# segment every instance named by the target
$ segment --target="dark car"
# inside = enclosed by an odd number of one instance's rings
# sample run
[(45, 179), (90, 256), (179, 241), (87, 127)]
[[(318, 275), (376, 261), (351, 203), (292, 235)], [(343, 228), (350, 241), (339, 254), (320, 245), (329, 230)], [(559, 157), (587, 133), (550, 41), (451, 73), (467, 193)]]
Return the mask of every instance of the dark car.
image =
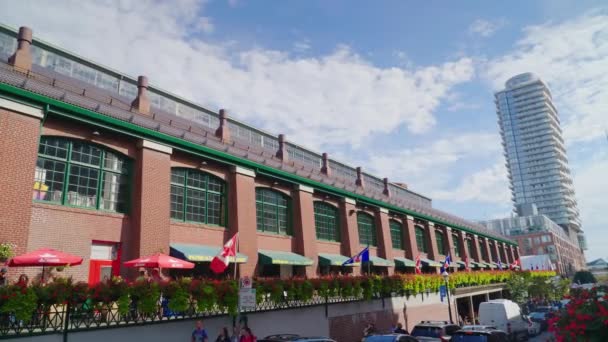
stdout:
[(529, 318), (534, 322), (536, 322), (540, 324), (541, 331), (545, 331), (548, 329), (549, 321), (553, 316), (553, 313), (547, 312), (533, 312), (529, 314)]
[(460, 330), (460, 326), (450, 323), (446, 321), (422, 321), (414, 327), (410, 335), (416, 337), (420, 341), (427, 341), (442, 342), (449, 341), (451, 336), (457, 331)]
[(493, 327), (487, 326), (466, 326), (460, 330), (454, 333), (451, 338), (450, 342), (508, 342), (508, 336), (506, 332), (497, 329)]
[(418, 342), (419, 340), (413, 336), (400, 334), (377, 334), (379, 335), (374, 335), (368, 336), (363, 339), (364, 342)]
[(337, 342), (327, 337), (305, 337), (295, 334), (276, 334), (274, 335), (270, 335), (256, 341), (260, 342)]

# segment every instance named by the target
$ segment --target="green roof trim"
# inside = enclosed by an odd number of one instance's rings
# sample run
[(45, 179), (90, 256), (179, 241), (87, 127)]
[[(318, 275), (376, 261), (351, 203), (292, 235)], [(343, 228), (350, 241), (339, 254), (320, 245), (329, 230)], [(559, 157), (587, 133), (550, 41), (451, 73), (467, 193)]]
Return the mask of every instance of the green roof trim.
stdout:
[[(319, 265), (324, 266), (343, 266), (344, 263), (345, 262), (351, 258), (341, 255), (337, 254), (319, 253), (318, 257), (319, 259)], [(360, 266), (360, 263), (354, 263), (352, 264), (344, 265), (345, 267), (349, 267)]]
[(267, 250), (258, 250), (259, 258), (259, 263), (266, 265), (287, 265), (310, 266), (314, 264), (313, 260), (298, 254), (290, 252)]
[(416, 266), (416, 262), (412, 260), (402, 257), (395, 257), (394, 259), (396, 267), (414, 267)]
[[(214, 246), (190, 244), (174, 243), (170, 243), (170, 254), (176, 257), (180, 257), (187, 260), (195, 262), (211, 262), (216, 255), (220, 252), (221, 248), (220, 246)], [(240, 253), (237, 253), (236, 263), (245, 263), (248, 261), (248, 257)], [(233, 257), (229, 257), (229, 262), (234, 262)]]
[(423, 266), (434, 267), (442, 267), (442, 263), (434, 261), (429, 259), (423, 258), (420, 259), (420, 260), (423, 265)]
[(394, 266), (394, 262), (375, 256), (370, 256), (369, 258), (369, 262), (372, 266), (387, 267), (392, 267)]
[(342, 197), (348, 197), (363, 203), (384, 208), (396, 212), (450, 227), (511, 245), (518, 246), (515, 242), (491, 236), (464, 226), (457, 225), (407, 209), (351, 192), (268, 166), (261, 164), (179, 138), (105, 115), (16, 87), (0, 82), (0, 93), (14, 100), (45, 107), (45, 114), (54, 114), (80, 121), (132, 136), (152, 140), (159, 143), (169, 145), (175, 149), (233, 165), (237, 165), (253, 169), (257, 172), (266, 173), (275, 177), (306, 185), (322, 191)]

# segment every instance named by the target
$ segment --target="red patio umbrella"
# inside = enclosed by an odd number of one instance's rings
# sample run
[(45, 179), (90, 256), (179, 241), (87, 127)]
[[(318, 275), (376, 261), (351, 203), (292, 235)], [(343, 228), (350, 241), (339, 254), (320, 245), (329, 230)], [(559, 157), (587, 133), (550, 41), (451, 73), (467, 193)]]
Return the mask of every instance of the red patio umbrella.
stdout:
[(134, 267), (157, 268), (185, 269), (193, 269), (196, 264), (163, 254), (159, 253), (154, 255), (140, 258), (125, 262), (124, 265), (127, 267)]
[(44, 272), (46, 266), (72, 266), (79, 265), (83, 262), (83, 257), (76, 256), (48, 248), (43, 248), (19, 256), (13, 257), (8, 263), (8, 267), (37, 267), (42, 266), (43, 270), (42, 272), (41, 281), (44, 282)]

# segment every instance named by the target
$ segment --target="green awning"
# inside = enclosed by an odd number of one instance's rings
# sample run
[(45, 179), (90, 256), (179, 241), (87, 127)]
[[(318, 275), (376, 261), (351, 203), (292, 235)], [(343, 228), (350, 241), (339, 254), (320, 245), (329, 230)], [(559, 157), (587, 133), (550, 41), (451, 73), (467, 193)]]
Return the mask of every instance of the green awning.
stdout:
[(388, 267), (392, 267), (394, 266), (394, 262), (378, 257), (374, 256), (370, 256), (369, 258), (370, 258), (369, 262), (370, 262), (372, 266)]
[(438, 262), (431, 260), (423, 258), (420, 259), (420, 260), (423, 266), (434, 267), (442, 267), (442, 264)]
[(416, 265), (415, 261), (413, 261), (409, 259), (401, 257), (395, 257), (394, 260), (397, 267), (415, 267)]
[(313, 264), (313, 260), (298, 254), (290, 252), (267, 250), (258, 250), (259, 258), (259, 263), (269, 265), (269, 264), (282, 265), (288, 265), (309, 266)]
[[(337, 254), (336, 254), (319, 253), (318, 258), (319, 256), (319, 265), (324, 266), (342, 266), (346, 261), (350, 259), (349, 257), (344, 256)], [(352, 263), (354, 264), (343, 265), (349, 267), (360, 266), (360, 263)]]
[(483, 265), (479, 263), (474, 261), (470, 261), (469, 264), (471, 268), (485, 268), (485, 265)]
[[(494, 262), (491, 262), (492, 267), (498, 269), (499, 269), (499, 267), (498, 263)], [(504, 269), (504, 266), (503, 267)]]
[[(216, 255), (221, 251), (221, 247), (217, 246), (200, 245), (194, 244), (172, 243), (170, 246), (170, 255), (176, 257), (195, 262), (211, 262)], [(248, 259), (244, 254), (237, 253), (236, 263), (246, 263)], [(229, 257), (229, 261), (234, 263), (233, 257)]]
[(466, 267), (466, 263), (462, 261), (456, 261), (456, 264), (460, 267)]
[(483, 265), (485, 267), (491, 269), (495, 267), (492, 264), (484, 262), (480, 262), (479, 264)]

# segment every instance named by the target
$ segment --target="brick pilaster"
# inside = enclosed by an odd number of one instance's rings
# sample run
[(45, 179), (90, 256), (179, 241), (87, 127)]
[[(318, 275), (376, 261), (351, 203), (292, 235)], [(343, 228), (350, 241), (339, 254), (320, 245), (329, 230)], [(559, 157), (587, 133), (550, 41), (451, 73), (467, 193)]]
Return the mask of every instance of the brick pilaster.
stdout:
[(305, 267), (307, 277), (311, 278), (315, 277), (318, 263), (318, 257), (316, 239), (315, 223), (314, 218), (313, 193), (314, 189), (306, 186), (298, 185), (295, 190), (293, 195), (294, 203), (294, 235), (296, 242), (297, 252), (313, 260), (313, 265)]
[[(359, 241), (356, 208), (356, 204), (355, 200), (348, 198), (344, 198), (340, 205), (340, 218), (342, 242), (342, 253), (346, 256), (352, 256), (360, 251), (361, 247)], [(362, 269), (354, 267), (353, 270), (353, 275), (359, 275)]]
[(472, 241), (473, 249), (471, 252), (474, 260), (478, 262), (479, 262), (483, 261), (482, 254), (479, 248), (479, 239), (478, 235), (474, 234), (472, 238)]
[(460, 245), (461, 249), (460, 248), (461, 254), (461, 259), (464, 260), (468, 259), (469, 262), (473, 261), (469, 255), (466, 242), (466, 233), (460, 230), (459, 229), (457, 233), (458, 235), (458, 241)]
[(427, 241), (427, 245), (429, 249), (427, 253), (429, 259), (436, 261), (438, 261), (440, 257), (437, 246), (435, 231), (435, 227), (433, 222), (428, 222), (426, 225), (427, 235), (426, 233)]
[[(393, 259), (393, 251), (389, 223), (388, 210), (383, 208), (379, 208), (375, 214), (375, 218), (377, 229), (377, 233), (379, 233), (378, 246), (378, 252), (379, 256), (387, 260), (392, 261)], [(394, 267), (388, 267), (388, 274), (391, 275), (394, 273)]]
[(487, 259), (488, 262), (492, 262), (492, 255), (489, 243), (489, 239), (487, 238), (483, 238), (482, 242), (483, 246), (486, 250)]
[(414, 218), (410, 216), (406, 216), (403, 221), (404, 239), (405, 243), (406, 255), (409, 259), (414, 260), (418, 256), (419, 252), (418, 247), (416, 243), (416, 239)]
[(235, 166), (231, 169), (229, 192), (229, 200), (230, 206), (229, 215), (229, 223), (230, 237), (239, 232), (239, 252), (249, 257), (247, 263), (238, 265), (240, 277), (248, 276), (250, 277), (255, 274), (258, 258), (257, 225), (256, 215), (255, 172), (251, 170)]
[(500, 258), (500, 252), (499, 243), (498, 241), (494, 241), (494, 247), (496, 254), (496, 260), (491, 260), (496, 263), (497, 263)]
[(450, 227), (444, 226), (443, 229), (444, 234), (445, 238), (445, 242), (447, 245), (447, 253), (449, 253), (453, 261), (454, 259), (455, 261), (454, 247), (454, 243), (452, 235), (452, 230)]
[(0, 220), (0, 241), (16, 244), (15, 254), (21, 254), (26, 252), (32, 212), (32, 198), (40, 132), (40, 124), (43, 113), (41, 109), (0, 98), (0, 159), (2, 163), (0, 170), (0, 189), (2, 189), (2, 196), (0, 196), (0, 212), (2, 216)]
[(511, 245), (509, 245), (508, 249), (509, 259), (509, 263), (512, 264), (515, 260), (514, 251), (514, 247)]

